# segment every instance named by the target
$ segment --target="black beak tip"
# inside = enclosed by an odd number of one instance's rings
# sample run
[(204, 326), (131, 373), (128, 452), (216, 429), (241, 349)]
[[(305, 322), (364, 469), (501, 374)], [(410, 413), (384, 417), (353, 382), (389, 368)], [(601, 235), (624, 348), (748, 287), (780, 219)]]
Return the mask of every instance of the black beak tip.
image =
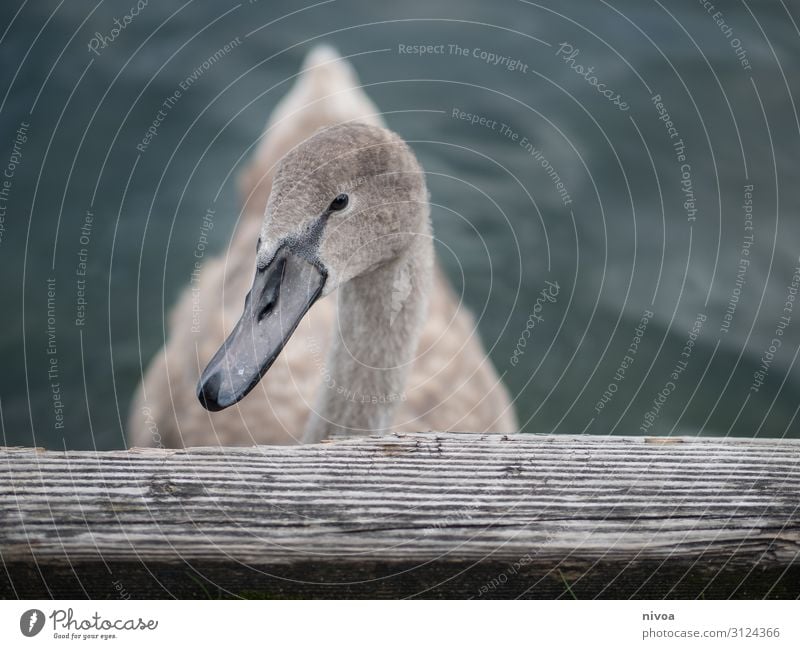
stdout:
[(219, 388), (221, 383), (219, 373), (215, 373), (205, 380), (201, 379), (198, 385), (197, 394), (198, 399), (203, 407), (209, 411), (216, 412), (225, 408), (227, 404), (220, 403), (219, 398)]

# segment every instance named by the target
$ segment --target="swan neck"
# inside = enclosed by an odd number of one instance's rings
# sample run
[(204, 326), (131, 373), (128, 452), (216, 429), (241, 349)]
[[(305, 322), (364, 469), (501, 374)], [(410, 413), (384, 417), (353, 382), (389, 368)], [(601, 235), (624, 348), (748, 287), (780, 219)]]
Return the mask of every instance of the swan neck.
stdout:
[(317, 442), (328, 436), (381, 434), (390, 431), (396, 408), (406, 400), (406, 381), (417, 350), (419, 339), (427, 313), (428, 301), (432, 281), (434, 254), (430, 233), (415, 238), (415, 244), (395, 259), (345, 284), (338, 290), (337, 311), (328, 362), (329, 380), (323, 381), (317, 399), (317, 404), (306, 427), (305, 442)]

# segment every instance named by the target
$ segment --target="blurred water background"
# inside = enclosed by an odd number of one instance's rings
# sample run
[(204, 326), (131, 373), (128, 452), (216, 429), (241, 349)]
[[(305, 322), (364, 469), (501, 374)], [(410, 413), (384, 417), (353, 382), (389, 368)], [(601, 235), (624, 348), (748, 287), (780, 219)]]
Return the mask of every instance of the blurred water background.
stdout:
[[(273, 106), (289, 87), (307, 51), (317, 42), (331, 43), (350, 59), (390, 126), (411, 142), (428, 174), (440, 261), (478, 319), (480, 333), (512, 392), (524, 432), (798, 436), (800, 309), (794, 305), (800, 238), (798, 10), (779, 1), (726, 4), (719, 16), (699, 2), (464, 2), (433, 0), (402, 2), (151, 2), (131, 16), (135, 2), (25, 2), (7, 0), (0, 9), (0, 199), (0, 253), (2, 316), (0, 391), (3, 444), (105, 449), (125, 447), (122, 425), (142, 368), (165, 340), (165, 315), (189, 279), (203, 217), (212, 204), (217, 212), (205, 255), (223, 253), (239, 213), (235, 179)], [(159, 109), (194, 74), (194, 79), (160, 119)], [(157, 118), (157, 132), (142, 150), (136, 148)], [(413, 45), (437, 45), (431, 53), (410, 54)], [(112, 40), (115, 17), (125, 25)], [(204, 66), (227, 43), (229, 52)]]

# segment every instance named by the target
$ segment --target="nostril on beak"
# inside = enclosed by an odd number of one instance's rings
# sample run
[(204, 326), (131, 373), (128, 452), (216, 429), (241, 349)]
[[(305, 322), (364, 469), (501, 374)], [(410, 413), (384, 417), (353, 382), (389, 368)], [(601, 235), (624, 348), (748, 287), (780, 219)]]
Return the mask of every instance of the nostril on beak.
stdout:
[(285, 258), (279, 260), (277, 266), (268, 277), (262, 293), (260, 297), (260, 307), (257, 314), (257, 322), (259, 322), (273, 311), (278, 301), (281, 283), (286, 264)]
[(278, 294), (277, 290), (274, 290), (264, 297), (264, 303), (259, 311), (257, 317), (257, 321), (260, 322), (265, 317), (271, 313), (275, 306), (277, 302)]
[(197, 397), (203, 407), (208, 410), (215, 412), (223, 409), (218, 400), (221, 381), (220, 373), (217, 372), (198, 385)]

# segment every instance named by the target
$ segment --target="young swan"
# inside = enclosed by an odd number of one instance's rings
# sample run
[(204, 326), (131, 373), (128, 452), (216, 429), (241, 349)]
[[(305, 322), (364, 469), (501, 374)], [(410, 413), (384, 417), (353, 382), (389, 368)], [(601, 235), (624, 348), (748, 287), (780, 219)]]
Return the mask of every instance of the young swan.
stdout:
[[(390, 431), (398, 398), (404, 390), (424, 326), (434, 272), (434, 256), (426, 186), (422, 169), (403, 139), (386, 129), (361, 123), (351, 123), (323, 129), (284, 156), (276, 172), (258, 242), (255, 277), (238, 324), (205, 369), (198, 384), (198, 398), (206, 409), (216, 411), (229, 407), (245, 397), (269, 369), (308, 310), (320, 298), (338, 290), (336, 327), (332, 337), (327, 364), (329, 376), (320, 388), (305, 429), (304, 442), (315, 442), (333, 434), (381, 433)], [(378, 395), (378, 399), (366, 401), (352, 398), (353, 394)]]
[[(198, 402), (194, 393), (201, 370), (227, 337), (242, 313), (242, 301), (252, 282), (254, 271), (253, 247), (259, 237), (279, 161), (320, 129), (355, 121), (383, 128), (379, 110), (365, 93), (352, 66), (329, 46), (317, 46), (309, 53), (292, 88), (274, 108), (258, 146), (240, 177), (240, 195), (244, 208), (225, 254), (205, 260), (171, 311), (163, 347), (154, 354), (133, 397), (127, 429), (130, 446), (164, 446), (173, 448), (210, 445), (295, 444), (302, 441), (305, 427), (311, 428), (310, 441), (320, 438), (327, 419), (343, 421), (342, 413), (357, 410), (363, 418), (385, 421), (393, 410), (392, 432), (419, 431), (511, 432), (519, 430), (511, 398), (481, 344), (474, 319), (434, 262), (428, 309), (411, 366), (375, 378), (376, 368), (392, 366), (381, 357), (399, 355), (408, 340), (411, 314), (424, 302), (425, 275), (412, 277), (411, 264), (401, 268), (395, 279), (379, 283), (354, 279), (354, 285), (317, 299), (252, 395), (222, 412), (208, 413)], [(348, 151), (337, 135), (332, 157), (323, 161), (327, 167), (341, 166), (332, 195), (321, 196), (310, 213), (303, 211), (299, 202), (279, 215), (270, 208), (270, 217), (297, 219), (283, 228), (295, 233), (312, 217), (319, 216), (339, 193), (348, 193), (348, 209), (330, 213), (319, 241), (336, 236), (359, 258), (358, 243), (367, 232), (358, 228), (346, 237), (336, 233), (349, 216), (377, 220), (385, 211), (360, 215), (359, 201), (378, 198), (365, 185), (370, 178), (377, 186), (378, 176), (353, 171), (341, 157)], [(348, 307), (348, 292), (362, 284), (362, 295), (378, 292), (365, 316)], [(256, 350), (257, 332), (268, 332), (255, 326), (250, 333), (252, 375), (261, 373), (256, 351), (263, 353), (268, 339)], [(284, 187), (319, 175), (314, 166), (304, 164)], [(399, 372), (409, 369), (403, 388), (380, 391), (380, 381), (399, 383)], [(411, 263), (429, 244), (425, 237), (414, 237)], [(224, 406), (224, 373), (219, 376), (217, 408)], [(377, 306), (384, 304), (390, 294), (388, 324)], [(323, 293), (328, 293), (341, 278), (329, 277)], [(243, 365), (234, 370), (241, 384), (248, 368)], [(269, 335), (288, 335), (289, 329), (275, 329)], [(375, 353), (379, 362), (357, 362)], [(287, 268), (297, 257), (277, 261)], [(427, 233), (427, 218), (418, 231)], [(384, 273), (396, 268), (386, 261)], [(355, 176), (349, 187), (338, 186)], [(324, 268), (329, 275), (339, 268)], [(366, 330), (368, 338), (355, 333)]]

